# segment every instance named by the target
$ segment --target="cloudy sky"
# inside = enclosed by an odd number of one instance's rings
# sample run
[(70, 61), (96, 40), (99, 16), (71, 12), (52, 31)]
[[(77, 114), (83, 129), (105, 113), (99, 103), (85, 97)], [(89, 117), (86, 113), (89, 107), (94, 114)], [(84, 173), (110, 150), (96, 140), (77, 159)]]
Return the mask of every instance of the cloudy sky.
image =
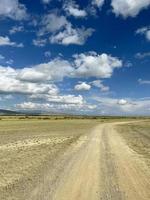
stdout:
[(150, 115), (150, 0), (70, 0), (35, 0), (4, 0), (0, 0), (0, 104), (0, 108), (5, 109), (35, 111), (41, 111), (63, 113), (109, 115)]

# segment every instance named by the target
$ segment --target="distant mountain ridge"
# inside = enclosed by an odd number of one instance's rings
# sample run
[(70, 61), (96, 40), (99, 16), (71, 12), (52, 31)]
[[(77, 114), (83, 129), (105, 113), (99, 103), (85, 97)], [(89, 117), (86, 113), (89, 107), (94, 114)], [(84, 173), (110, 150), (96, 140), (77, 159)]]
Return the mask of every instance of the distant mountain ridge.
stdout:
[(0, 109), (0, 115), (57, 115), (55, 114), (63, 115), (60, 113), (49, 112), (45, 112), (38, 110), (37, 110), (31, 111), (33, 110), (29, 111), (31, 110), (25, 111), (22, 110), (16, 111), (4, 109)]
[(0, 115), (12, 115), (21, 114), (19, 112), (10, 110), (0, 109)]

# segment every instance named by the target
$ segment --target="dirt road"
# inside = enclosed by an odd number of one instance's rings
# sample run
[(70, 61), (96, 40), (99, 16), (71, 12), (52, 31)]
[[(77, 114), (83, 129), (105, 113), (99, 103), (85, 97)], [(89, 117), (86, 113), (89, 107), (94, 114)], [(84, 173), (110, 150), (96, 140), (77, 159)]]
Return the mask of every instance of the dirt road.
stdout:
[[(45, 122), (41, 122), (40, 128), (40, 132), (38, 132), (39, 128), (34, 130), (36, 121), (31, 123), (35, 123), (31, 131), (27, 131), (28, 135), (23, 132), (21, 128), (17, 129), (11, 133), (8, 131), (16, 127), (14, 123), (9, 127), (6, 134), (1, 134), (2, 138), (0, 148), (1, 157), (0, 162), (0, 200), (150, 200), (150, 171), (148, 166), (143, 157), (132, 150), (132, 148), (129, 148), (128, 143), (117, 130), (116, 126), (119, 124), (128, 122), (100, 123), (91, 121), (85, 122), (59, 122), (55, 123)], [(56, 125), (60, 128), (56, 130)], [(9, 139), (8, 143), (5, 137)], [(54, 137), (50, 136), (54, 133)]]
[[(131, 150), (115, 130), (116, 123), (110, 123), (108, 124), (103, 124), (96, 126), (94, 130), (88, 135), (83, 136), (62, 155), (56, 160), (55, 165), (51, 170), (47, 172), (43, 178), (44, 182), (44, 189), (38, 185), (32, 194), (28, 199), (49, 200), (150, 200), (150, 173), (148, 168), (144, 161), (137, 154)], [(54, 177), (50, 179), (52, 173)]]

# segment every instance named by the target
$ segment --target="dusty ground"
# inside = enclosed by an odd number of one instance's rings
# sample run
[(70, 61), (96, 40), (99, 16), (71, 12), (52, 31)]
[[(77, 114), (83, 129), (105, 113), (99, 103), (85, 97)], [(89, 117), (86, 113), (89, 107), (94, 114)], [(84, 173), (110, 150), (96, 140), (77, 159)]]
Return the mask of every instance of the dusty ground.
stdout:
[(56, 122), (52, 121), (42, 121), (37, 123), (37, 121), (28, 121), (0, 122), (1, 129), (0, 134), (1, 138), (0, 143), (0, 199), (3, 200), (101, 200), (150, 200), (150, 173), (149, 166), (143, 157), (139, 156), (139, 152), (135, 151), (129, 142), (116, 127), (124, 122), (102, 123), (92, 120), (75, 120), (59, 121)]
[(117, 126), (117, 129), (118, 131), (124, 139), (125, 141), (129, 146), (132, 149), (139, 154), (140, 157), (144, 159), (144, 160), (149, 166), (150, 168), (150, 121), (143, 121), (143, 122), (124, 124), (120, 126)]

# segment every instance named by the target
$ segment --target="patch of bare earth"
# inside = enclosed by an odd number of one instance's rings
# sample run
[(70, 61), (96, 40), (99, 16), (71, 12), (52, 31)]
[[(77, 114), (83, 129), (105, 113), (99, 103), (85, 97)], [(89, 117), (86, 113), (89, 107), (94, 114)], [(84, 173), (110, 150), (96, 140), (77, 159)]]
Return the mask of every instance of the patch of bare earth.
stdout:
[[(0, 161), (2, 164), (0, 167), (0, 176), (1, 180), (0, 189), (0, 199), (5, 200), (91, 200), (150, 200), (150, 174), (149, 167), (145, 161), (130, 145), (129, 141), (124, 138), (117, 127), (122, 123), (118, 122), (100, 124), (96, 121), (91, 120), (79, 121), (67, 121), (47, 122), (41, 122), (35, 129), (34, 125), (37, 125), (37, 122), (30, 124), (30, 128), (24, 127), (20, 124), (20, 128), (15, 134), (16, 125), (8, 126), (7, 131), (0, 134), (2, 135), (3, 141), (0, 146)], [(13, 138), (10, 138), (10, 133), (12, 129)], [(27, 135), (24, 133), (28, 130)], [(8, 137), (8, 143), (6, 140)]]

